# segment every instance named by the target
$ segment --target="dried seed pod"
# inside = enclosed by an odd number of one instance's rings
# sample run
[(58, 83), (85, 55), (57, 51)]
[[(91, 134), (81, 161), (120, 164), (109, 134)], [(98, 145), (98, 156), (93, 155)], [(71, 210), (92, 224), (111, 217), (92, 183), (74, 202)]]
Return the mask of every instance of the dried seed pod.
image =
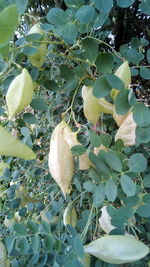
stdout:
[(17, 76), (11, 83), (9, 87), (6, 95), (6, 99), (7, 107), (8, 107), (9, 117), (13, 117), (16, 114), (24, 110), (24, 108), (28, 106), (31, 103), (33, 95), (33, 82), (30, 75), (29, 75), (28, 71), (24, 68), (22, 71), (22, 73)]
[(113, 108), (113, 117), (116, 122), (118, 126), (120, 126), (125, 118), (126, 118), (129, 113), (129, 112), (126, 114), (125, 115), (121, 115), (117, 114), (116, 110), (115, 109), (115, 105)]
[[(39, 46), (37, 50), (34, 54), (29, 56), (29, 60), (32, 65), (38, 68), (41, 68), (45, 60), (46, 52), (47, 54), (47, 46), (46, 44), (43, 44), (39, 45)], [(42, 36), (43, 32), (41, 28), (39, 23), (36, 24), (32, 27), (28, 33), (28, 35), (31, 34), (41, 34)]]
[(63, 216), (63, 222), (65, 226), (68, 224), (73, 225), (71, 226), (76, 227), (77, 221), (77, 214), (75, 209), (72, 204), (73, 203), (69, 203), (67, 207), (65, 209)]
[(122, 139), (124, 143), (125, 146), (131, 146), (135, 145), (135, 141), (136, 135), (135, 133), (137, 125), (136, 124), (133, 119), (133, 117), (132, 112), (130, 112), (123, 121), (118, 130), (115, 136), (115, 141), (119, 140), (117, 139)]
[(91, 87), (89, 87), (83, 86), (82, 89), (83, 105), (84, 115), (88, 121), (89, 120), (91, 123), (96, 124), (98, 122), (101, 110), (100, 112), (100, 106), (98, 100), (98, 98), (94, 97), (92, 93), (93, 88)]
[(35, 159), (36, 156), (35, 155), (33, 151), (26, 145), (22, 143), (13, 136), (4, 128), (0, 125), (0, 155), (11, 156), (18, 157), (26, 160), (30, 160)]
[(57, 125), (52, 134), (50, 143), (49, 162), (49, 169), (51, 174), (53, 178), (57, 183), (61, 189), (65, 196), (67, 192), (68, 194), (69, 187), (71, 183), (72, 178), (74, 171), (74, 161), (73, 156), (71, 152), (71, 150), (64, 138), (64, 128), (66, 124), (63, 121)]
[(149, 248), (148, 246), (132, 237), (121, 235), (113, 235), (109, 236), (105, 236), (94, 241), (84, 247), (84, 251), (96, 257), (105, 262), (112, 264), (121, 264), (128, 263), (140, 260), (141, 259), (146, 256), (149, 252)]
[[(118, 77), (124, 82), (125, 86), (127, 86), (131, 84), (131, 73), (130, 68), (128, 62), (129, 61), (126, 61), (120, 65), (117, 69), (114, 74)], [(116, 97), (119, 92), (119, 90), (113, 89), (112, 88), (111, 95), (111, 96), (114, 101)]]
[[(66, 124), (66, 127), (64, 129), (64, 136), (65, 140), (69, 146), (71, 148), (76, 145), (81, 145), (81, 144), (77, 139), (77, 132), (72, 132), (71, 128)], [(85, 170), (90, 168), (90, 161), (88, 157), (87, 153), (83, 153), (85, 154), (81, 155), (78, 157), (79, 161), (79, 170)]]

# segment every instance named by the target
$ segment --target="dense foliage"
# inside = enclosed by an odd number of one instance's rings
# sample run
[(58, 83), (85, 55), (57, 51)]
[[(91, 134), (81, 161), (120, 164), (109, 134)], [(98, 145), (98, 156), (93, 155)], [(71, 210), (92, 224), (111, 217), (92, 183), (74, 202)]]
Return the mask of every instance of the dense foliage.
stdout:
[[(150, 239), (150, 169), (149, 165), (150, 145), (150, 112), (149, 108), (150, 50), (149, 38), (150, 34), (149, 24), (150, 20), (150, 0), (139, 1), (135, 0), (90, 0), (40, 1), (0, 0), (0, 7), (0, 254), (0, 266), (4, 267), (31, 266), (77, 267), (100, 266), (104, 267), (109, 266), (150, 266), (150, 261), (148, 253), (148, 246)], [(131, 250), (131, 258), (129, 258), (129, 246)]]

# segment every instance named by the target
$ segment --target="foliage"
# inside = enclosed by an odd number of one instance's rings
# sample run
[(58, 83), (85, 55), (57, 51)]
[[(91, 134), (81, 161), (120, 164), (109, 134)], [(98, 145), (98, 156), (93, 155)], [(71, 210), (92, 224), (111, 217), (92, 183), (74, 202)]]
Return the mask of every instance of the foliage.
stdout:
[[(104, 239), (109, 252), (109, 241), (111, 236), (124, 238), (126, 234), (134, 236), (126, 239), (136, 244), (144, 247), (146, 253), (141, 253), (143, 258), (133, 263), (126, 258), (126, 266), (149, 266), (150, 260), (147, 255), (147, 245), (150, 240), (149, 230), (150, 226), (150, 169), (148, 164), (150, 151), (150, 111), (148, 105), (148, 98), (143, 97), (145, 90), (147, 95), (149, 91), (147, 84), (150, 77), (150, 51), (148, 38), (149, 30), (146, 23), (146, 31), (129, 33), (133, 28), (128, 26), (131, 22), (129, 15), (136, 10), (138, 15), (133, 23), (141, 16), (145, 21), (149, 21), (150, 10), (149, 0), (142, 1), (130, 0), (107, 0), (103, 1), (95, 0), (88, 1), (84, 0), (46, 1), (40, 1), (40, 5), (31, 1), (8, 0), (10, 1), (0, 1), (0, 128), (0, 185), (0, 239), (5, 246), (7, 251), (7, 257), (5, 252), (4, 266), (26, 266), (77, 266), (90, 266), (90, 257), (85, 245), (92, 246), (92, 241), (102, 243)], [(65, 197), (60, 189), (48, 167), (49, 144), (52, 132), (63, 119), (69, 126), (68, 133), (61, 132), (61, 139), (74, 161), (75, 170), (68, 193)], [(119, 12), (127, 16), (125, 37), (118, 45), (116, 23), (119, 17)], [(91, 266), (116, 266), (97, 251), (91, 255)], [(107, 207), (107, 222), (112, 227), (107, 238), (102, 237), (106, 234), (99, 222), (102, 212), (102, 207)], [(32, 91), (22, 79), (22, 70), (27, 70), (32, 79), (34, 90), (32, 101), (27, 92)], [(14, 83), (19, 76), (13, 88), (16, 94), (10, 97), (7, 93)], [(60, 152), (55, 146), (55, 152), (51, 151), (51, 158), (56, 162), (56, 154)], [(11, 119), (8, 113), (9, 105), (13, 105), (14, 111)], [(61, 158), (58, 163), (65, 163), (65, 152), (61, 151)], [(80, 168), (82, 159), (88, 161), (84, 170)], [(31, 160), (27, 160), (26, 150), (32, 154)], [(96, 107), (96, 118), (91, 118), (95, 113)], [(70, 168), (66, 161), (65, 168)], [(19, 98), (21, 91), (24, 95)], [(14, 136), (10, 136), (9, 130)]]

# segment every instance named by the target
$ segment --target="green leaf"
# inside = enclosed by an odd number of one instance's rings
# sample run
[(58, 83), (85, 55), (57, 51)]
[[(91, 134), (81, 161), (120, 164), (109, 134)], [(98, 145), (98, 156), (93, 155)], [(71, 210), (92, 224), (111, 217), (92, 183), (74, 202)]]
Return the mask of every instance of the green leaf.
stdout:
[(107, 72), (111, 72), (113, 68), (114, 64), (114, 60), (112, 55), (110, 54), (112, 53), (103, 52), (99, 54), (96, 60), (96, 63), (97, 71), (103, 73)]
[(150, 64), (150, 49), (148, 49), (147, 52), (146, 57), (149, 64)]
[(40, 245), (40, 238), (38, 234), (34, 235), (34, 236), (31, 241), (32, 242), (32, 246), (31, 246), (34, 253), (37, 253), (39, 249)]
[(29, 248), (29, 244), (27, 238), (22, 238), (19, 243), (19, 249), (21, 253), (21, 254), (25, 255), (27, 252)]
[(66, 0), (64, 1), (67, 6), (67, 7), (74, 8), (79, 8), (84, 5), (84, 1), (82, 0)]
[(114, 179), (110, 179), (106, 182), (105, 187), (105, 194), (108, 200), (108, 201), (112, 201), (112, 202), (116, 199), (117, 195), (117, 187), (114, 181), (112, 180)]
[(24, 13), (26, 9), (28, 4), (28, 0), (22, 0), (24, 1), (16, 0), (16, 5), (18, 9), (19, 14), (23, 14)]
[(101, 144), (101, 139), (99, 135), (98, 135), (94, 132), (90, 132), (90, 142), (93, 147), (99, 147)]
[(47, 16), (47, 20), (55, 26), (61, 26), (61, 27), (66, 24), (66, 18), (67, 18), (66, 14), (62, 9), (58, 8), (51, 8), (48, 13)]
[(94, 0), (95, 6), (98, 10), (102, 12), (107, 13), (110, 11), (113, 6), (113, 0)]
[(108, 263), (115, 264), (121, 264), (138, 261), (140, 259), (145, 257), (149, 252), (149, 247), (147, 246), (143, 243), (133, 237), (126, 236), (122, 235), (112, 235), (108, 236), (105, 236), (93, 241), (89, 244), (84, 247), (84, 251), (87, 253), (91, 254), (96, 257)]
[(93, 202), (95, 207), (101, 206), (99, 205), (104, 201), (105, 197), (105, 190), (104, 185), (100, 185), (96, 187), (95, 188), (95, 189), (93, 193)]
[(150, 193), (148, 193), (144, 194), (144, 196), (142, 198), (142, 202), (147, 203), (145, 204), (150, 204)]
[(109, 13), (99, 12), (101, 13), (97, 16), (94, 26), (94, 28), (98, 28), (102, 26), (103, 26), (103, 25), (107, 19), (109, 15)]
[(81, 240), (77, 235), (73, 240), (73, 247), (76, 253), (79, 258), (83, 258), (84, 256), (84, 252), (83, 245)]
[(127, 8), (135, 2), (135, 0), (117, 0), (117, 3), (119, 7), (123, 8)]
[(89, 5), (84, 5), (86, 6), (83, 6), (77, 10), (76, 15), (76, 19), (80, 21), (83, 24), (88, 24), (93, 20), (95, 13), (95, 11), (93, 7)]
[(122, 80), (117, 76), (113, 74), (109, 73), (108, 73), (105, 75), (106, 79), (111, 87), (117, 90), (121, 90), (125, 88), (125, 86)]
[(32, 124), (36, 124), (37, 122), (37, 120), (35, 116), (31, 113), (24, 113), (23, 116), (23, 120), (27, 123)]
[(145, 105), (141, 103), (138, 103), (134, 106), (133, 111), (133, 118), (137, 125), (142, 127), (143, 125), (144, 127), (150, 125), (150, 112), (149, 108), (145, 106)]
[(112, 168), (114, 171), (121, 172), (122, 168), (122, 164), (119, 158), (118, 157), (116, 152), (114, 151), (107, 151), (109, 152), (105, 152), (105, 158), (106, 162), (110, 168)]
[(149, 15), (150, 15), (150, 0), (143, 0), (145, 1), (141, 1), (140, 5), (139, 3), (139, 8), (141, 9), (144, 14)]
[(144, 176), (144, 187), (149, 188), (150, 188), (150, 174), (146, 174), (148, 175)]
[(91, 181), (87, 181), (83, 183), (83, 188), (88, 192), (93, 192), (93, 191), (95, 188), (95, 184)]
[(102, 145), (106, 146), (104, 147), (109, 147), (111, 142), (111, 137), (107, 134), (102, 133), (100, 136), (101, 141)]
[(62, 36), (65, 42), (69, 44), (75, 43), (74, 42), (76, 39), (78, 34), (78, 30), (75, 24), (71, 23), (69, 23), (65, 25), (64, 26), (62, 30)]
[(44, 84), (43, 82), (45, 88), (48, 90), (53, 91), (51, 92), (56, 92), (60, 90), (59, 86), (55, 81), (51, 80), (44, 80)]
[(46, 111), (48, 107), (47, 104), (44, 99), (40, 98), (36, 98), (32, 100), (31, 104), (30, 104), (33, 109), (37, 110)]
[(137, 154), (133, 154), (130, 158), (128, 164), (128, 165), (130, 169), (130, 171), (135, 172), (137, 173), (142, 172), (146, 169), (147, 165), (147, 160), (143, 155), (142, 153), (135, 153)]
[(128, 61), (133, 63), (133, 64), (137, 65), (141, 62), (140, 61), (144, 59), (144, 55), (141, 53), (136, 51), (135, 49), (131, 48), (127, 50), (127, 55)]
[(112, 87), (111, 87), (106, 79), (106, 78), (103, 74), (101, 77), (97, 78), (93, 85), (93, 95), (98, 98), (101, 98), (106, 96), (110, 94)]
[(71, 150), (74, 156), (78, 156), (84, 154), (86, 152), (86, 148), (84, 146), (80, 145), (76, 145), (72, 147)]
[(36, 223), (32, 220), (28, 220), (30, 221), (27, 221), (27, 225), (30, 231), (30, 232), (34, 234), (38, 232), (38, 227)]
[(148, 143), (150, 140), (150, 126), (146, 127), (137, 127), (136, 130), (136, 143), (139, 144)]
[(53, 249), (54, 241), (54, 240), (51, 234), (47, 234), (45, 238), (45, 246), (47, 250), (51, 251)]
[(73, 69), (69, 68), (68, 65), (66, 65), (62, 64), (60, 67), (60, 73), (62, 77), (66, 80), (73, 80), (75, 77), (74, 78), (75, 74), (74, 72)]
[(139, 216), (146, 218), (150, 217), (150, 205), (148, 204), (144, 204), (146, 205), (142, 205), (140, 208), (136, 209), (138, 210), (136, 211)]
[(21, 223), (17, 222), (13, 225), (13, 227), (14, 231), (19, 235), (26, 235), (27, 233), (26, 227)]
[(140, 75), (143, 79), (148, 80), (150, 79), (150, 69), (146, 67), (141, 67), (140, 70)]
[[(82, 41), (82, 46), (83, 52), (82, 54), (86, 60), (88, 60), (92, 63), (94, 63), (98, 54), (98, 42), (96, 42), (96, 41), (89, 38), (87, 38)], [(92, 54), (91, 52), (92, 50)]]
[(130, 107), (128, 99), (129, 91), (128, 89), (123, 89), (125, 90), (120, 91), (115, 99), (115, 109), (117, 114), (122, 115), (126, 114), (130, 109)]
[(100, 157), (97, 157), (94, 153), (90, 152), (89, 154), (89, 158), (91, 162), (95, 165), (96, 169), (98, 172), (98, 173), (106, 175), (109, 175), (110, 174), (110, 170), (106, 164), (104, 160), (105, 159), (103, 159), (98, 155)]
[(120, 181), (122, 188), (124, 192), (127, 196), (134, 196), (136, 192), (136, 186), (133, 181), (130, 177), (126, 175), (122, 175), (120, 179)]
[(10, 5), (0, 12), (0, 44), (5, 44), (9, 42), (13, 35), (16, 28), (17, 28), (18, 22), (18, 15), (17, 6), (15, 5)]

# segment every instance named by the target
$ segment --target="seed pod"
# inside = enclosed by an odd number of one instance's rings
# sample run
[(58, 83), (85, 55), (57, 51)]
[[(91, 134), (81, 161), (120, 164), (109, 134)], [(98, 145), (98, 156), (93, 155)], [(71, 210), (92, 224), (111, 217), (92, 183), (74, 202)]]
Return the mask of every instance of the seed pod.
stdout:
[[(131, 84), (131, 73), (130, 68), (128, 62), (129, 61), (125, 61), (125, 62), (121, 64), (115, 72), (114, 74), (118, 77), (124, 82), (125, 86), (127, 86)], [(111, 91), (111, 96), (114, 101), (116, 97), (119, 92), (119, 90), (113, 89)]]
[(98, 98), (94, 97), (92, 93), (93, 88), (91, 87), (89, 87), (83, 86), (82, 89), (83, 105), (84, 115), (88, 121), (89, 120), (91, 123), (96, 124), (98, 122), (100, 114), (100, 106), (98, 100)]
[(74, 161), (73, 156), (71, 152), (71, 150), (64, 138), (64, 128), (66, 124), (63, 121), (57, 125), (52, 134), (50, 143), (49, 162), (49, 169), (51, 174), (53, 178), (57, 183), (61, 189), (65, 196), (67, 192), (68, 194), (69, 187), (71, 183), (72, 178), (74, 171)]
[(33, 83), (31, 77), (26, 69), (25, 68), (21, 71), (23, 72), (17, 76), (11, 83), (8, 89), (6, 96), (6, 101), (10, 118), (14, 116), (16, 114), (24, 110), (24, 108), (28, 106), (31, 103), (33, 95)]
[[(34, 66), (40, 69), (42, 66), (45, 60), (45, 58), (47, 51), (47, 46), (46, 44), (43, 44), (39, 45), (39, 46), (37, 50), (34, 54), (29, 56), (30, 63)], [(42, 36), (43, 32), (41, 28), (39, 23), (36, 24), (32, 27), (28, 33), (28, 35), (31, 34), (41, 34)], [(44, 39), (45, 41), (45, 38)]]
[(148, 246), (132, 237), (121, 235), (113, 235), (109, 236), (105, 236), (94, 241), (84, 247), (84, 251), (96, 257), (105, 262), (112, 264), (122, 264), (137, 261), (145, 257), (149, 252), (149, 248)]
[(77, 214), (75, 209), (72, 205), (72, 203), (69, 203), (67, 207), (65, 209), (63, 216), (63, 222), (65, 226), (68, 224), (73, 225), (71, 226), (76, 227), (77, 221)]
[(11, 156), (18, 157), (26, 160), (30, 160), (35, 159), (36, 156), (35, 155), (33, 151), (26, 145), (22, 143), (13, 136), (4, 128), (0, 125), (0, 155)]
[[(76, 145), (81, 145), (81, 144), (77, 139), (77, 132), (72, 132), (71, 128), (66, 124), (66, 127), (64, 129), (64, 136), (65, 140), (69, 146), (71, 148)], [(85, 170), (90, 168), (90, 161), (87, 155), (87, 153), (83, 153), (85, 154), (81, 155), (78, 157), (79, 161), (79, 170)]]
[(116, 110), (115, 109), (115, 105), (113, 108), (113, 117), (116, 122), (118, 126), (120, 126), (129, 113), (125, 114), (126, 115), (121, 115), (117, 114)]
[(131, 146), (135, 145), (135, 140), (136, 136), (135, 132), (136, 130), (136, 126), (137, 126), (133, 119), (133, 117), (132, 112), (130, 112), (123, 121), (117, 132), (115, 136), (115, 141), (119, 140), (117, 139), (122, 139), (123, 141), (125, 146)]
[(100, 107), (101, 112), (104, 113), (109, 114), (113, 114), (113, 107), (114, 105), (110, 103), (106, 100), (104, 99), (106, 98), (99, 98), (98, 100)]
[(6, 216), (4, 220), (4, 225), (8, 228), (12, 228), (15, 223), (16, 222), (20, 222), (21, 218), (18, 212), (16, 212), (14, 217), (10, 219), (9, 220)]

